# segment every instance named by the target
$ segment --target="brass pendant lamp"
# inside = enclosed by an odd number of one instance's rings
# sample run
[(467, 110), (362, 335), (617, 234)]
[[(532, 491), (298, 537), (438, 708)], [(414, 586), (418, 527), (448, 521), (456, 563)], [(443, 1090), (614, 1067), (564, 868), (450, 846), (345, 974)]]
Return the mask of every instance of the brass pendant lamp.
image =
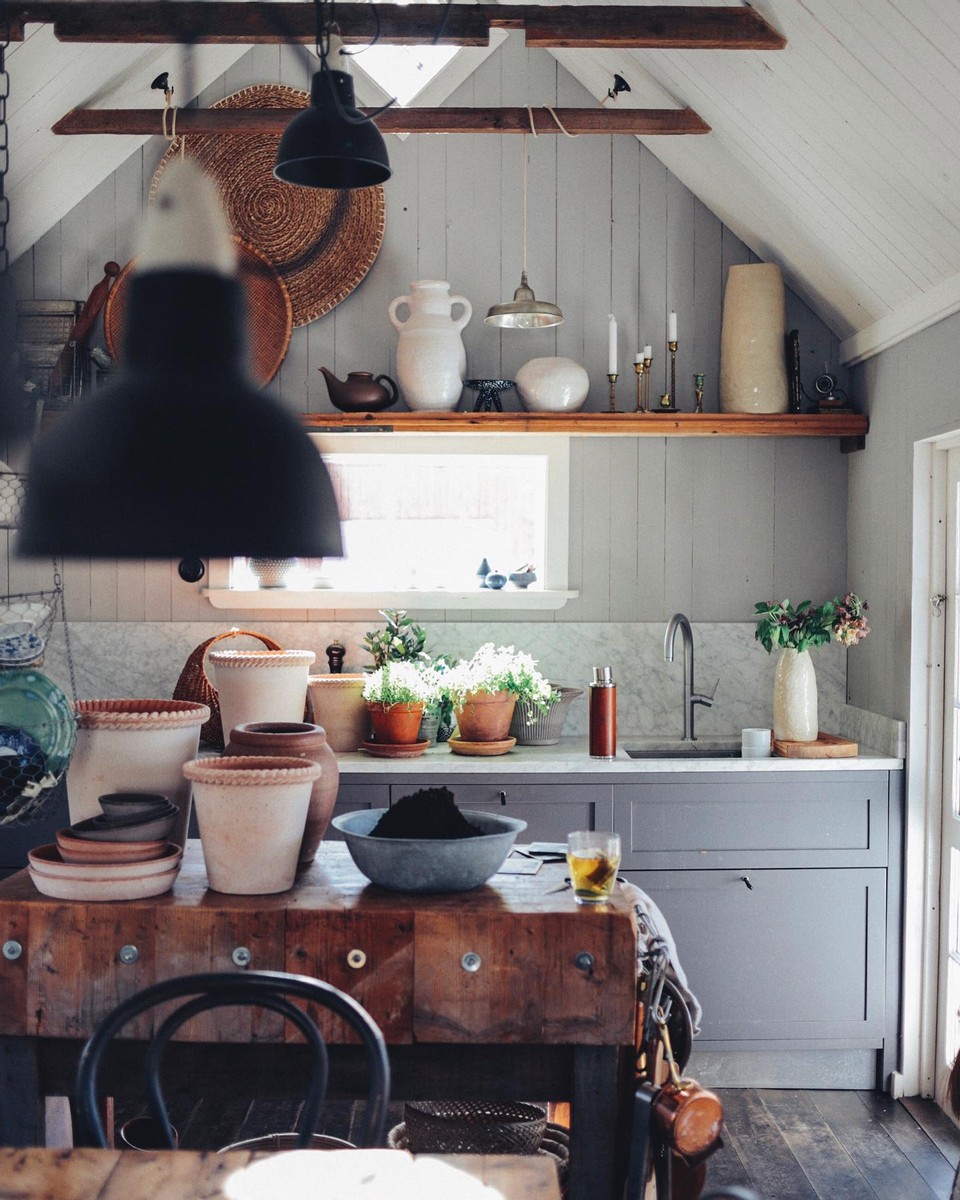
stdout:
[(521, 280), (512, 301), (492, 306), (484, 319), (487, 324), (503, 328), (528, 329), (538, 329), (554, 327), (561, 324), (564, 319), (561, 309), (556, 304), (537, 300), (528, 283), (526, 267), (527, 215), (527, 163), (526, 132), (522, 137), (522, 240)]

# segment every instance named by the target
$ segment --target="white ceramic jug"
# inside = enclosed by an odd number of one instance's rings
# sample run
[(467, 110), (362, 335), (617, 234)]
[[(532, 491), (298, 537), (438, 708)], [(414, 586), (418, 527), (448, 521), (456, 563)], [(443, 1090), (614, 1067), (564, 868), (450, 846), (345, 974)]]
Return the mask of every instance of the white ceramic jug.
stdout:
[[(421, 280), (410, 283), (410, 294), (395, 298), (388, 307), (389, 320), (399, 332), (396, 375), (404, 400), (412, 410), (454, 410), (458, 404), (466, 371), (466, 356), (460, 333), (472, 317), (472, 305), (462, 296), (450, 296), (450, 285), (445, 281)], [(410, 310), (406, 321), (398, 320), (397, 311), (405, 303)], [(452, 308), (459, 304), (464, 310), (458, 318), (452, 317)]]

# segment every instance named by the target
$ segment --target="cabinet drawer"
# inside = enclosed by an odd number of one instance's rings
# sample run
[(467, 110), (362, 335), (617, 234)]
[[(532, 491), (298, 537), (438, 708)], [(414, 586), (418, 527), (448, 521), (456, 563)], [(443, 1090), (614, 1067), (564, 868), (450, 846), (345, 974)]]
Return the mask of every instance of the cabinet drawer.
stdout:
[[(527, 828), (519, 837), (519, 842), (540, 841), (563, 841), (572, 829), (610, 829), (612, 825), (612, 787), (604, 785), (585, 785), (514, 784), (492, 782), (473, 784), (455, 784), (451, 787), (459, 809), (499, 813), (527, 821)], [(415, 789), (407, 785), (391, 785), (391, 804)]]
[(708, 868), (727, 866), (879, 866), (887, 864), (887, 774), (836, 778), (817, 773), (803, 779), (767, 777), (761, 780), (651, 782), (619, 785), (615, 787), (615, 826), (623, 841), (623, 866), (641, 869)]
[(775, 1040), (808, 1041), (868, 1039), (878, 1047), (883, 1042), (884, 1018), (886, 872), (880, 869), (830, 870), (744, 870), (627, 873), (627, 878), (648, 892), (662, 910), (676, 941), (679, 958), (703, 1010), (701, 1042)]

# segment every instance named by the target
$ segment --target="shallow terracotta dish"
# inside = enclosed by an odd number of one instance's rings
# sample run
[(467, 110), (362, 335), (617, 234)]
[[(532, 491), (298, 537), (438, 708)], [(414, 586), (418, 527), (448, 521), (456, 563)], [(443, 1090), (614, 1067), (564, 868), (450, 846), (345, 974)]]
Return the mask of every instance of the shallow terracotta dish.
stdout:
[(455, 734), (450, 736), (447, 743), (452, 753), (468, 756), (494, 756), (508, 753), (517, 743), (516, 737), (511, 736), (501, 740), (485, 742), (479, 741), (465, 741)]
[(172, 887), (180, 871), (180, 861), (159, 874), (121, 878), (102, 877), (86, 878), (62, 878), (38, 872), (31, 865), (28, 869), (33, 884), (41, 894), (57, 899), (87, 901), (110, 901), (138, 899), (162, 894)]
[(66, 863), (129, 863), (149, 861), (160, 858), (167, 854), (169, 844), (164, 838), (136, 841), (103, 841), (73, 837), (69, 829), (61, 829), (56, 834), (57, 844), (62, 860)]
[(417, 742), (400, 744), (380, 743), (369, 741), (361, 741), (360, 749), (376, 757), (387, 758), (407, 758), (416, 757), (424, 753), (430, 745), (429, 739)]
[(65, 862), (55, 844), (36, 847), (28, 852), (28, 865), (32, 873), (54, 879), (82, 880), (106, 883), (112, 880), (124, 880), (132, 877), (144, 878), (162, 874), (179, 865), (182, 857), (182, 848), (171, 843), (165, 843), (165, 852), (160, 858), (139, 862), (117, 862), (77, 863)]

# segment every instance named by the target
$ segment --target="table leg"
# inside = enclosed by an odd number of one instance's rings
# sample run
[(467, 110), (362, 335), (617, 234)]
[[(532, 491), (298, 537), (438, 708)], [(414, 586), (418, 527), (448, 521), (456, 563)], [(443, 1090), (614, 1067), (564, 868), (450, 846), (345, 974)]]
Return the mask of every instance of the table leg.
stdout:
[(617, 1133), (622, 1111), (620, 1100), (620, 1055), (617, 1047), (582, 1045), (574, 1048), (571, 1108), (569, 1200), (616, 1200), (619, 1170)]
[(34, 1039), (2, 1036), (0, 1041), (0, 1125), (4, 1132), (4, 1144), (16, 1147), (45, 1145), (45, 1116), (43, 1099), (40, 1094), (37, 1043)]

